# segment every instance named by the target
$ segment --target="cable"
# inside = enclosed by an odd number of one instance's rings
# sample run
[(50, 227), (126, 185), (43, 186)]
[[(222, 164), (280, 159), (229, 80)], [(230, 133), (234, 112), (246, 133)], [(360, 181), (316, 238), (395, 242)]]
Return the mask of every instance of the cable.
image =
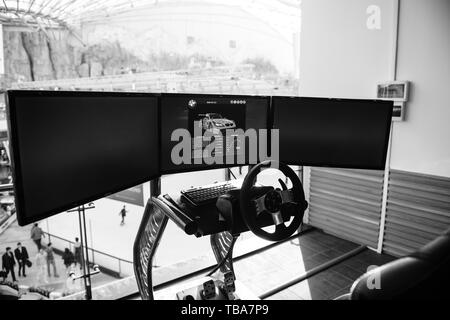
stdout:
[(224, 265), (227, 259), (228, 259), (232, 252), (234, 245), (236, 241), (239, 236), (235, 236), (233, 235), (232, 243), (231, 244), (227, 252), (227, 253), (222, 259), (207, 275), (207, 276), (211, 276)]

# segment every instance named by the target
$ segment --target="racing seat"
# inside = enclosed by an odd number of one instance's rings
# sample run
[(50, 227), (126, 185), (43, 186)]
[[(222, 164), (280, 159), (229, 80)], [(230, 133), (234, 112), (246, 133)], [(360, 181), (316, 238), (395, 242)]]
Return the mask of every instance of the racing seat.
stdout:
[[(419, 250), (407, 256), (403, 257), (372, 270), (362, 276), (354, 282), (350, 293), (337, 298), (337, 300), (385, 300), (398, 299), (402, 300), (425, 299), (450, 299), (450, 228), (443, 234), (423, 247)], [(368, 285), (376, 275), (379, 280), (378, 288)]]

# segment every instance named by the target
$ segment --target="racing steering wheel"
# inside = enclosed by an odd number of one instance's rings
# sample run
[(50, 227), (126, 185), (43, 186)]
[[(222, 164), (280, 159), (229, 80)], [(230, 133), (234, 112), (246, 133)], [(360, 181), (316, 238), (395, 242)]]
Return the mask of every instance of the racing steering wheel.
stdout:
[[(272, 160), (268, 160), (258, 164), (249, 171), (245, 178), (240, 191), (240, 207), (242, 216), (248, 228), (256, 235), (264, 239), (272, 241), (280, 241), (287, 238), (296, 232), (302, 223), (304, 212), (308, 205), (305, 199), (302, 183), (296, 173), (290, 167), (283, 163)], [(271, 167), (276, 168), (292, 181), (292, 188), (289, 190), (281, 180), (283, 190), (271, 188), (261, 196), (261, 192), (256, 192), (254, 187), (257, 176), (262, 170)], [(275, 227), (275, 231), (271, 233), (264, 230), (258, 220), (260, 215), (265, 212), (269, 213), (272, 217)], [(293, 215), (294, 217), (289, 226), (285, 225), (284, 217)]]

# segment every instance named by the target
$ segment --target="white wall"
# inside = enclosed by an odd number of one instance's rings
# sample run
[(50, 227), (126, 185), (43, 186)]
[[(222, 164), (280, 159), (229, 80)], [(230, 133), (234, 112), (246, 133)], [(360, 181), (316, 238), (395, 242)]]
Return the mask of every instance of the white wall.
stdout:
[[(300, 59), (300, 95), (305, 96), (337, 97), (348, 98), (374, 98), (376, 94), (376, 83), (382, 81), (389, 80), (391, 72), (393, 40), (393, 1), (387, 0), (302, 0), (302, 21)], [(380, 29), (369, 29), (366, 21), (371, 17), (367, 12), (367, 8), (372, 5), (377, 5), (380, 9)]]
[[(450, 177), (450, 0), (400, 0), (398, 53), (397, 60), (397, 80), (411, 80), (413, 86), (406, 112), (406, 121), (394, 123), (390, 167), (399, 170)], [(300, 95), (305, 96), (344, 97), (349, 98), (374, 98), (376, 82), (391, 80), (394, 75), (394, 6), (397, 1), (371, 0), (303, 0), (302, 5), (302, 19), (300, 65)], [(381, 30), (369, 30), (365, 24), (369, 16), (365, 10), (371, 5), (378, 5), (381, 10)]]
[(430, 1), (418, 0), (402, 0), (400, 7), (400, 14), (398, 60), (398, 79), (411, 80), (413, 85), (406, 112), (406, 121), (394, 124), (392, 147), (391, 168), (401, 170), (450, 177), (450, 0), (434, 0)]

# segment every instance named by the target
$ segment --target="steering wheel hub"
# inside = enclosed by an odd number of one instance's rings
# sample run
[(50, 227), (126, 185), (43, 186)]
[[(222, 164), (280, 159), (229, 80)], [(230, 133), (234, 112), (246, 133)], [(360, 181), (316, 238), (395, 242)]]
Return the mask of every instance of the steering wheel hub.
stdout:
[(264, 202), (266, 208), (270, 213), (274, 213), (280, 211), (282, 202), (282, 198), (280, 194), (280, 193), (275, 190), (268, 192), (265, 197)]

